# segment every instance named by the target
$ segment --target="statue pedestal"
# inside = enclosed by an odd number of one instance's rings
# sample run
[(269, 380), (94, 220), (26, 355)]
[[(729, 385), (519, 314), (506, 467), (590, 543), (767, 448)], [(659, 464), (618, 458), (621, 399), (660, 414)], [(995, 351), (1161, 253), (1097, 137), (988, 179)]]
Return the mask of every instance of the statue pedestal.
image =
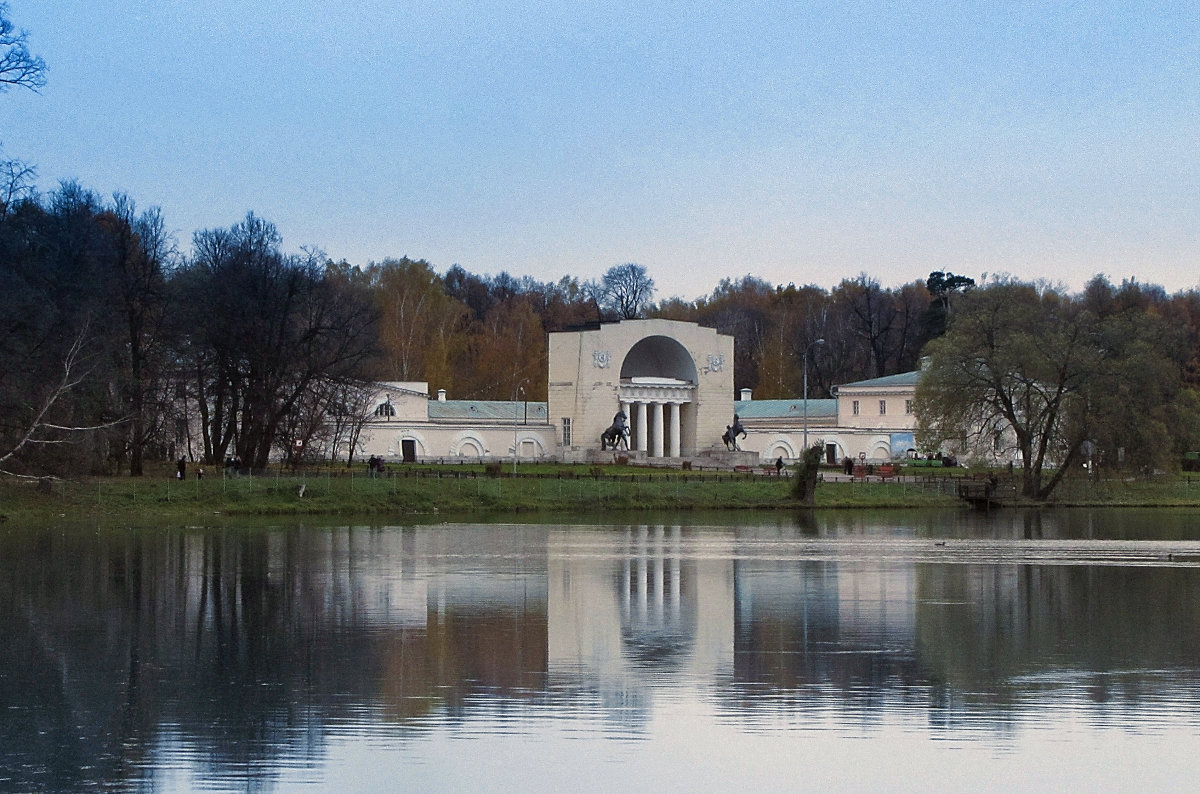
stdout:
[(647, 461), (647, 452), (641, 451), (620, 449), (614, 450), (600, 450), (595, 448), (583, 450), (582, 462), (590, 464), (613, 464), (622, 463), (634, 465), (645, 465)]
[(606, 465), (623, 464), (639, 466), (682, 468), (684, 461), (690, 461), (694, 469), (721, 469), (732, 470), (738, 467), (752, 467), (762, 465), (763, 461), (758, 452), (717, 449), (700, 450), (696, 454), (679, 457), (651, 457), (646, 451), (628, 450), (601, 450), (597, 448), (585, 448), (573, 447), (562, 451), (561, 462), (594, 465)]
[(723, 449), (711, 449), (699, 451), (695, 457), (702, 461), (700, 465), (732, 469), (738, 466), (754, 466), (762, 463), (759, 453), (748, 451), (734, 451)]

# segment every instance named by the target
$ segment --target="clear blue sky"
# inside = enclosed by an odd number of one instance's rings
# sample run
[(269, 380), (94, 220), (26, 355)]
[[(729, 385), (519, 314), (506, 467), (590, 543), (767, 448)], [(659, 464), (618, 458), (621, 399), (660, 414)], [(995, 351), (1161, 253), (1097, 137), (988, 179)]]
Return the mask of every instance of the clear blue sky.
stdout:
[(646, 266), (664, 297), (705, 295), (725, 276), (830, 286), (863, 272), (896, 286), (942, 268), (971, 276), (999, 272), (1080, 286), (1096, 272), (1180, 289), (1200, 286), (1200, 4), (1189, 2), (626, 2), (541, 2), (218, 0), (10, 0), (10, 15), (50, 67), (42, 94), (14, 90), (0, 95), (3, 153), (36, 164), (43, 190), (71, 177), (102, 193), (126, 191), (142, 206), (159, 205), (187, 250), (194, 230), (231, 225), (250, 209), (279, 225), (288, 251), (310, 244), (357, 264), (402, 254), (480, 273), (595, 278), (612, 265), (632, 261)]

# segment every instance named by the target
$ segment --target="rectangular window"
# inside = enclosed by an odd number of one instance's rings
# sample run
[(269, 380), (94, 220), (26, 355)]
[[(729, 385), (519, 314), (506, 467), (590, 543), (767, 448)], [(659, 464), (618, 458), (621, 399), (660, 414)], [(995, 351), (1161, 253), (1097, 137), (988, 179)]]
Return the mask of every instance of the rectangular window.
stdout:
[(909, 415), (913, 414), (913, 408), (914, 400), (910, 399), (905, 399), (905, 414)]
[(879, 414), (882, 416), (887, 414), (886, 408), (886, 404), (887, 406), (886, 400), (879, 400)]
[(852, 403), (852, 414), (856, 416), (860, 414), (860, 404), (858, 400), (854, 400)]
[(571, 446), (571, 419), (568, 417), (562, 417), (562, 442), (563, 446), (567, 447)]

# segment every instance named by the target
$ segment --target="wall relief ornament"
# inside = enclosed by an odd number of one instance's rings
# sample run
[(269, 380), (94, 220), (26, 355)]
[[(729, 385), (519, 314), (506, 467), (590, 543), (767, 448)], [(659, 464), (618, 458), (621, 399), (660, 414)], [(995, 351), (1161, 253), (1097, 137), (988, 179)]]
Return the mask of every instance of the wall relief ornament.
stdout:
[(610, 351), (605, 350), (603, 351), (593, 351), (593, 364), (595, 368), (603, 369), (609, 367), (611, 360), (611, 355)]

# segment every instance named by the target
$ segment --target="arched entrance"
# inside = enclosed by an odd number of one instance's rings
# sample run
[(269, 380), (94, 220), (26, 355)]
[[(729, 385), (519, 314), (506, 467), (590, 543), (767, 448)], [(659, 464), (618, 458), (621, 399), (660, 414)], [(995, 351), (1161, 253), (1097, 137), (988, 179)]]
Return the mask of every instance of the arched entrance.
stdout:
[(651, 457), (679, 457), (684, 449), (695, 449), (695, 421), (693, 408), (697, 383), (697, 370), (691, 355), (678, 341), (666, 336), (657, 335), (645, 337), (632, 346), (622, 362), (620, 373), (620, 404), (629, 420), (632, 448), (645, 452)]

